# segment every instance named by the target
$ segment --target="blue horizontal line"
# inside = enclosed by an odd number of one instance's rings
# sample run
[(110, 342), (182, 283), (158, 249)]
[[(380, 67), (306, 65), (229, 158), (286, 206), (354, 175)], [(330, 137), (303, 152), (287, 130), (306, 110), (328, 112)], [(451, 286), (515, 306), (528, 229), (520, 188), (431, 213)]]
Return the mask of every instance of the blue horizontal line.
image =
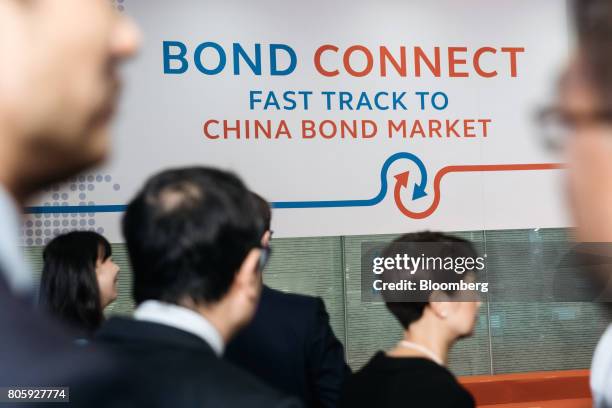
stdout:
[(346, 207), (363, 207), (377, 205), (380, 201), (377, 196), (373, 199), (367, 200), (349, 200), (327, 201), (313, 201), (291, 202), (271, 202), (271, 207), (278, 209), (288, 209), (311, 208), (323, 208)]
[[(378, 204), (383, 200), (387, 193), (388, 186), (387, 179), (387, 174), (390, 167), (395, 161), (402, 159), (415, 160), (419, 160), (415, 155), (405, 152), (400, 152), (394, 154), (387, 159), (381, 168), (380, 177), (380, 189), (377, 195), (370, 199), (344, 200), (308, 201), (280, 201), (271, 203), (272, 207), (278, 209), (296, 209), (319, 208), (362, 207), (373, 206)], [(113, 213), (124, 212), (128, 205), (92, 205), (58, 206), (47, 206), (26, 207), (25, 214), (53, 214), (76, 213)]]
[[(61, 214), (84, 213), (120, 213), (126, 211), (127, 205), (75, 205), (73, 206), (39, 206), (27, 207), (24, 214)], [(270, 203), (273, 208), (278, 209), (322, 208), (347, 207), (362, 207), (375, 205), (376, 202), (369, 200), (340, 200), (338, 201), (315, 201), (293, 202), (274, 202)]]
[[(28, 207), (24, 210), (25, 214), (61, 214), (84, 213), (120, 213), (126, 211), (127, 205), (75, 205), (71, 206), (38, 206)], [(340, 200), (336, 201), (315, 201), (293, 202), (274, 202), (270, 203), (273, 208), (278, 209), (322, 208), (355, 207), (363, 207), (376, 205), (379, 200)]]
[(27, 207), (24, 212), (27, 214), (54, 214), (77, 213), (111, 213), (124, 212), (128, 205), (76, 205), (74, 206), (41, 206)]

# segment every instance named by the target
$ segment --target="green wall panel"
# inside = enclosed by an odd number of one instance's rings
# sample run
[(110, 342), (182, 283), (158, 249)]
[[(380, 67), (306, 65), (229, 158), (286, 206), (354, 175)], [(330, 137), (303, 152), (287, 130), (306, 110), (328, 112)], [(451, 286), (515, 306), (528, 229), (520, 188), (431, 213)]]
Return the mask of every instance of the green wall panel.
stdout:
[[(589, 368), (594, 347), (609, 321), (608, 313), (601, 305), (593, 303), (559, 303), (495, 302), (483, 302), (474, 336), (457, 343), (450, 356), (450, 369), (458, 375), (462, 375), (584, 368)], [(320, 296), (325, 302), (334, 332), (345, 345), (348, 360), (353, 369), (359, 369), (376, 351), (390, 348), (401, 338), (402, 329), (381, 303), (365, 303), (361, 301), (361, 243), (366, 242), (390, 242), (396, 235), (371, 236), (323, 237), (279, 239), (272, 240), (272, 258), (264, 274), (265, 283), (280, 290)], [(567, 241), (569, 231), (561, 229), (485, 231), (462, 232), (455, 235), (480, 243), (485, 249), (488, 242), (530, 242), (536, 249), (539, 242)], [(130, 265), (124, 244), (113, 244), (113, 257), (121, 269), (119, 280), (119, 299), (107, 309), (107, 314), (128, 314), (132, 312)], [(519, 259), (499, 260), (503, 273), (501, 279), (521, 279), (539, 270), (537, 259), (529, 253)], [(22, 250), (38, 279), (42, 266), (42, 247), (29, 247)], [(541, 279), (554, 279), (551, 275)]]

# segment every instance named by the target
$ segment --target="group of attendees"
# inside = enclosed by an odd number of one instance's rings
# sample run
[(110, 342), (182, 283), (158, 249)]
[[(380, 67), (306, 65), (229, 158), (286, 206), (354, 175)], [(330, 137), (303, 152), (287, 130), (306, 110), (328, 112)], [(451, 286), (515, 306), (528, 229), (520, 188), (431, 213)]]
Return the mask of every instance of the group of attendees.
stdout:
[[(133, 370), (148, 367), (139, 373), (147, 383), (149, 377), (162, 378), (175, 403), (189, 405), (195, 402), (217, 406), (237, 406), (259, 398), (269, 404), (290, 404), (271, 390), (275, 389), (312, 407), (377, 406), (384, 399), (401, 406), (407, 384), (414, 389), (411, 400), (422, 405), (471, 407), (475, 402), (445, 367), (450, 347), (458, 338), (472, 334), (479, 302), (388, 302), (387, 306), (405, 329), (404, 339), (391, 351), (377, 353), (369, 364), (353, 377), (346, 363), (342, 345), (333, 334), (323, 302), (319, 298), (284, 293), (262, 285), (262, 272), (269, 256), (270, 206), (262, 197), (248, 191), (238, 178), (228, 173), (208, 168), (189, 168), (166, 171), (152, 178), (129, 205), (123, 220), (123, 230), (133, 269), (133, 296), (137, 306), (132, 318), (114, 317), (103, 323), (103, 309), (115, 299), (118, 268), (112, 260), (109, 242), (95, 232), (77, 231), (56, 237), (45, 249), (40, 298), (47, 311), (72, 329), (80, 343), (94, 343), (110, 350)], [(432, 255), (451, 254), (457, 257), (477, 257), (473, 247), (463, 240), (439, 233), (405, 234), (393, 242), (406, 244), (439, 243)], [(390, 245), (384, 255), (392, 257), (400, 253), (398, 247)], [(452, 247), (457, 242), (468, 246)]]
[[(138, 50), (139, 32), (126, 16), (115, 12), (107, 0), (5, 0), (0, 3), (0, 52), (8, 62), (0, 67), (0, 387), (69, 387), (72, 406), (289, 407), (474, 407), (474, 400), (446, 367), (448, 352), (456, 341), (472, 333), (480, 302), (455, 300), (453, 292), (438, 293), (421, 302), (399, 302), (387, 299), (386, 306), (404, 328), (404, 335), (393, 349), (376, 353), (361, 370), (351, 374), (342, 345), (334, 335), (323, 303), (320, 298), (280, 292), (263, 285), (262, 273), (270, 256), (270, 205), (232, 173), (208, 167), (169, 169), (151, 177), (129, 204), (121, 222), (133, 272), (132, 296), (136, 306), (133, 316), (105, 318), (104, 309), (117, 298), (118, 266), (112, 261), (112, 248), (106, 239), (96, 233), (77, 231), (56, 237), (45, 249), (38, 309), (34, 305), (32, 280), (16, 246), (19, 214), (28, 200), (42, 189), (104, 161), (109, 151), (109, 125), (119, 87), (117, 69)], [(608, 0), (576, 0), (575, 5), (579, 47), (560, 84), (560, 99), (548, 114), (573, 135), (566, 148), (569, 159), (568, 191), (580, 241), (612, 242), (612, 2)], [(593, 361), (592, 382), (596, 407), (612, 407), (612, 330), (608, 330), (599, 344)], [(403, 235), (394, 242), (409, 245), (435, 241), (443, 251), (460, 242), (462, 251), (451, 251), (454, 256), (477, 256), (468, 242), (440, 233), (426, 232)], [(396, 245), (388, 245), (385, 256), (394, 257)]]

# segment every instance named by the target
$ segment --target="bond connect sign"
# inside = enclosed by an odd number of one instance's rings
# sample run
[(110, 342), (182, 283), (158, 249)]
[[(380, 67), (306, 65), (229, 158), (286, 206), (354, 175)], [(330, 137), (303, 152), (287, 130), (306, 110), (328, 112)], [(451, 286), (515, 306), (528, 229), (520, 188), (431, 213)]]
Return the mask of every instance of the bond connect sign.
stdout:
[(115, 137), (115, 154), (109, 166), (91, 174), (101, 180), (112, 177), (112, 188), (85, 189), (86, 197), (76, 179), (58, 203), (46, 195), (29, 212), (94, 214), (96, 227), (102, 226), (113, 242), (121, 239), (117, 224), (124, 206), (149, 175), (169, 167), (193, 165), (217, 166), (238, 173), (252, 189), (274, 203), (273, 227), (277, 236), (305, 236), (395, 233), (429, 229), (452, 231), (567, 226), (560, 192), (563, 173), (558, 159), (549, 155), (542, 146), (533, 118), (535, 110), (549, 99), (559, 70), (567, 58), (570, 45), (565, 2), (516, 0), (354, 1), (205, 1), (199, 0), (149, 1), (124, 0), (124, 8), (142, 27), (145, 41), (141, 56), (126, 69), (126, 89)]

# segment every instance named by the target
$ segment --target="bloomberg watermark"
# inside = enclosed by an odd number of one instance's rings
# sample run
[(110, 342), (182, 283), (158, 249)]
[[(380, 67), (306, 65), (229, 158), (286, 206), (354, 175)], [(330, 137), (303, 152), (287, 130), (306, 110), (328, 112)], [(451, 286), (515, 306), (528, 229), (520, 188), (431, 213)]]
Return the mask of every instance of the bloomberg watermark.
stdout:
[(552, 242), (484, 242), (475, 243), (457, 242), (395, 242), (391, 243), (363, 242), (361, 249), (361, 296), (363, 302), (428, 302), (434, 293), (443, 293), (446, 301), (529, 302), (557, 302), (612, 301), (612, 243), (576, 243), (556, 241)]

